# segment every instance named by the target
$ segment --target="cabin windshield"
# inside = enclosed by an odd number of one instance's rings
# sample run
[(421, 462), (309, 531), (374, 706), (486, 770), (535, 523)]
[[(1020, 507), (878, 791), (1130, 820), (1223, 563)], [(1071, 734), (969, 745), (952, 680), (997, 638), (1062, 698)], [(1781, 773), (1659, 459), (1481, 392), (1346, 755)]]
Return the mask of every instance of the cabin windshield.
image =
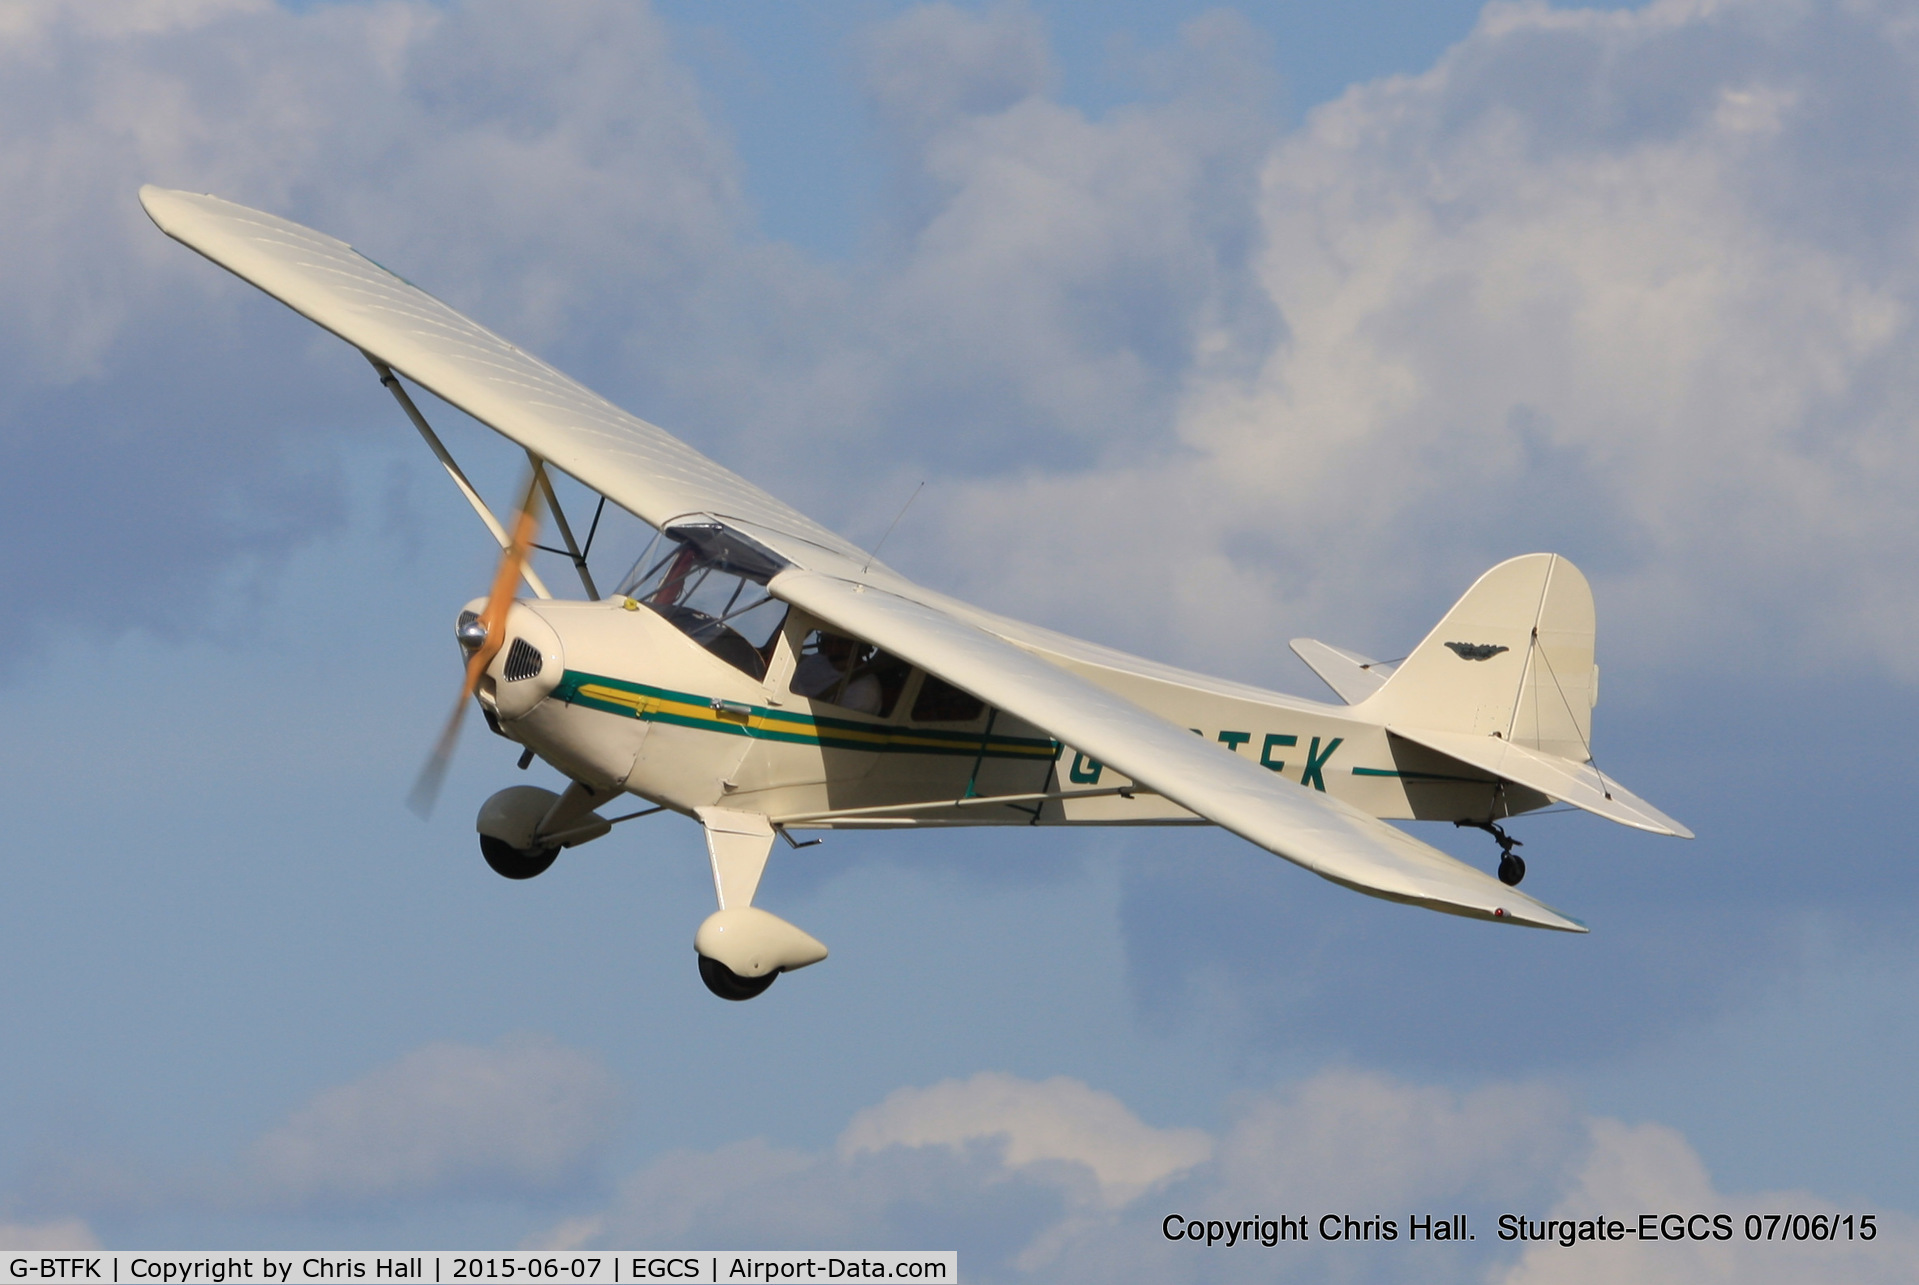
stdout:
[(653, 610), (719, 658), (761, 681), (789, 606), (771, 596), (765, 585), (786, 565), (777, 555), (722, 524), (711, 521), (678, 524), (662, 530), (617, 591)]

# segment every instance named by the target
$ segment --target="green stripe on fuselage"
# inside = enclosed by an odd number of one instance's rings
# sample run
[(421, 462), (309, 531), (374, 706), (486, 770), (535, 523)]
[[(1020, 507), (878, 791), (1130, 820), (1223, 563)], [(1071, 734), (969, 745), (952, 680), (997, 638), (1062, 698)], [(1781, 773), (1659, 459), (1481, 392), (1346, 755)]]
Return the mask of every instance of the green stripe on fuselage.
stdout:
[[(717, 703), (711, 698), (568, 669), (553, 694), (566, 703), (606, 713), (755, 739), (879, 753), (909, 753), (1037, 760), (1056, 758), (1060, 745), (1052, 739), (944, 731), (912, 726), (826, 717), (733, 702)], [(589, 688), (598, 688), (609, 695), (595, 695)], [(630, 699), (608, 699), (613, 694)]]
[(1430, 773), (1359, 767), (1355, 767), (1350, 770), (1356, 776), (1395, 778), (1418, 782), (1451, 782), (1481, 784), (1490, 783), (1491, 777), (1467, 777)]

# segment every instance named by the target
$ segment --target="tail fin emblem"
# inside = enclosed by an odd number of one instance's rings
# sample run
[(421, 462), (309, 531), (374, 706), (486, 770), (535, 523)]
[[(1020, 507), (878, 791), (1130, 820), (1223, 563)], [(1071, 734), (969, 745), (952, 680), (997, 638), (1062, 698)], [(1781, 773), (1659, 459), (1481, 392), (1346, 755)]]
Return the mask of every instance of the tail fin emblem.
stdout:
[(1445, 642), (1445, 646), (1463, 659), (1473, 661), (1484, 661), (1509, 650), (1508, 646), (1491, 644), (1478, 644), (1458, 642)]

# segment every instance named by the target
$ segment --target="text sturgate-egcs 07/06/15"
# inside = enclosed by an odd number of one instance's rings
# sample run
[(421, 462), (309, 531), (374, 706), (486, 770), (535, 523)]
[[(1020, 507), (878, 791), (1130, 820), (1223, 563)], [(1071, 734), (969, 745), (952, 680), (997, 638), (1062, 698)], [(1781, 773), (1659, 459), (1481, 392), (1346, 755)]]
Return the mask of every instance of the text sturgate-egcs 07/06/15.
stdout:
[[(1778, 1244), (1864, 1242), (1876, 1239), (1878, 1231), (1875, 1214), (1774, 1212), (1739, 1215), (1723, 1212), (1665, 1212), (1579, 1218), (1534, 1218), (1510, 1212), (1497, 1215), (1493, 1232), (1499, 1242), (1548, 1243), (1571, 1249), (1580, 1245), (1629, 1241), (1679, 1243), (1743, 1241)], [(1290, 1242), (1458, 1242), (1479, 1240), (1465, 1213), (1418, 1213), (1399, 1218), (1376, 1215), (1361, 1218), (1341, 1213), (1232, 1219), (1198, 1218), (1172, 1212), (1163, 1218), (1160, 1231), (1167, 1240), (1211, 1247), (1260, 1246), (1271, 1249)]]

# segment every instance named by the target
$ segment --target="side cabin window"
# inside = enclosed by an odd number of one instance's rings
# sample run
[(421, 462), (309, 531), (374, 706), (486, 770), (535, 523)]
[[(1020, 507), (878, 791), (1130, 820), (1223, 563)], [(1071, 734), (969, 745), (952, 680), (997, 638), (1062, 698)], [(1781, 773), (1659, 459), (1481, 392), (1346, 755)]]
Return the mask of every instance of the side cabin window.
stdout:
[(773, 554), (719, 523), (686, 523), (666, 528), (634, 567), (618, 592), (653, 610), (711, 653), (757, 680), (763, 679), (789, 607), (771, 596), (765, 585), (785, 565)]
[(913, 704), (910, 717), (913, 722), (973, 722), (984, 713), (985, 705), (979, 700), (928, 672), (925, 677)]
[(852, 712), (884, 718), (890, 718), (911, 673), (909, 664), (853, 637), (816, 629), (805, 638), (788, 687), (796, 695), (831, 704)]

